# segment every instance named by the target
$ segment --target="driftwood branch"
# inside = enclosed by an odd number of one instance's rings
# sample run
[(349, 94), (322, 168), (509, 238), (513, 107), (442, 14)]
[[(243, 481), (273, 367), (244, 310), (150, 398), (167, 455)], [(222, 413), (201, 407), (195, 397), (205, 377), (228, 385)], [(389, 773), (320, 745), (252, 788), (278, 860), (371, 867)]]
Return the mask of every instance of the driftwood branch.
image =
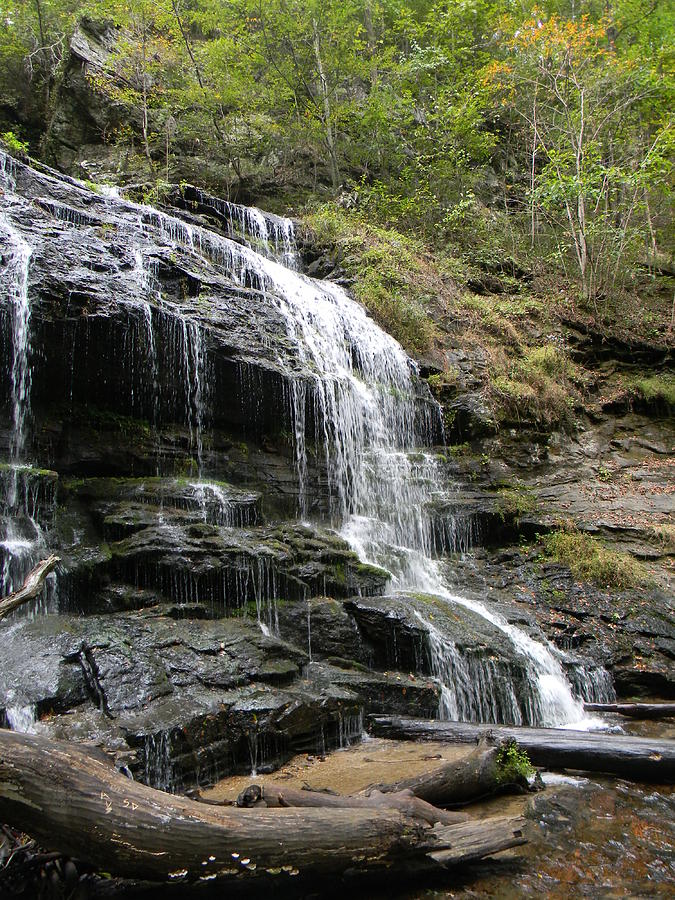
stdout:
[(250, 785), (237, 798), (237, 807), (298, 808), (351, 809), (385, 809), (396, 810), (406, 817), (419, 820), (432, 825), (439, 823), (445, 825), (468, 821), (469, 815), (459, 812), (447, 812), (415, 797), (412, 791), (406, 790), (394, 793), (386, 793), (373, 789), (370, 794), (341, 795), (329, 794), (325, 792), (291, 788), (282, 784), (267, 782), (261, 785)]
[(283, 879), (299, 872), (310, 876), (333, 875), (351, 869), (405, 868), (409, 864), (435, 869), (458, 860), (432, 855), (454, 850), (463, 859), (480, 857), (525, 841), (522, 819), (430, 826), (390, 808), (218, 808), (161, 792), (123, 777), (113, 766), (76, 745), (49, 740), (43, 736), (0, 731), (0, 819), (34, 837), (45, 849), (58, 851), (121, 877), (163, 882), (230, 881), (265, 873)]
[(37, 597), (42, 590), (47, 577), (55, 568), (59, 562), (59, 557), (51, 555), (35, 566), (27, 576), (21, 588), (0, 600), (0, 620), (20, 606)]
[(569, 730), (489, 725), (373, 715), (370, 719), (370, 730), (378, 736), (402, 740), (460, 742), (473, 743), (490, 730), (500, 738), (516, 740), (520, 748), (526, 751), (534, 765), (556, 770), (569, 768), (616, 775), (638, 782), (675, 783), (675, 740), (650, 738)]

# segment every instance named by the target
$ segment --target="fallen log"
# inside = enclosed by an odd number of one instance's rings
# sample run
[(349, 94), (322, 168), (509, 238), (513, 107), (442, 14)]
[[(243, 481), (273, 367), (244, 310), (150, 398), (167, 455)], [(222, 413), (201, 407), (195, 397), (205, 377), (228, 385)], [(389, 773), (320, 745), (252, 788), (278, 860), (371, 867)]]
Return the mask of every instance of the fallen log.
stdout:
[(469, 819), (466, 813), (446, 812), (439, 807), (461, 805), (500, 792), (513, 791), (521, 793), (531, 790), (526, 775), (518, 772), (505, 763), (503, 753), (514, 741), (498, 741), (488, 734), (482, 738), (478, 746), (460, 759), (447, 762), (431, 771), (393, 783), (374, 783), (356, 794), (342, 795), (330, 791), (305, 788), (299, 789), (268, 781), (252, 784), (239, 794), (236, 805), (242, 807), (367, 808), (393, 808), (408, 816), (433, 824), (451, 824)]
[(53, 571), (60, 560), (57, 556), (51, 555), (39, 563), (30, 571), (21, 587), (0, 601), (0, 620), (20, 606), (37, 597), (42, 590), (47, 576)]
[(637, 719), (655, 719), (669, 717), (675, 717), (675, 703), (669, 702), (654, 703), (636, 702), (632, 703), (622, 702), (616, 702), (614, 703), (588, 703), (584, 704), (584, 708), (588, 711), (595, 712), (610, 712)]
[(535, 765), (551, 768), (574, 768), (617, 774), (637, 780), (673, 781), (675, 761), (675, 741), (560, 729), (551, 729), (423, 720), (381, 716), (371, 716), (372, 731), (380, 736), (412, 740), (434, 740), (472, 743), (489, 731), (497, 737), (514, 739), (526, 751)]
[(459, 742), (474, 743), (490, 730), (499, 738), (515, 740), (527, 754), (534, 765), (554, 770), (567, 768), (615, 775), (638, 782), (675, 783), (675, 740), (661, 739), (560, 729), (504, 726), (372, 715), (368, 718), (370, 731), (377, 736), (402, 740)]
[(393, 809), (410, 818), (421, 820), (431, 825), (439, 823), (446, 825), (467, 821), (470, 817), (465, 813), (444, 811), (418, 798), (409, 790), (404, 790), (393, 793), (372, 790), (369, 794), (339, 795), (316, 790), (296, 789), (280, 784), (266, 782), (262, 784), (251, 785), (241, 792), (237, 800), (237, 806), (243, 808), (257, 807), (278, 808), (294, 807), (298, 808), (357, 809)]
[[(522, 841), (525, 824), (525, 818), (512, 819), (496, 817), (491, 819), (470, 821), (461, 827), (454, 827), (452, 834), (452, 846), (443, 850), (433, 851), (428, 855), (437, 862), (445, 867), (474, 861), (509, 848), (504, 846), (504, 832), (508, 831), (512, 836), (513, 842), (510, 846), (518, 846)], [(478, 847), (481, 855), (476, 855)]]
[(503, 763), (502, 751), (508, 747), (512, 740), (498, 740), (488, 730), (481, 738), (475, 750), (460, 759), (448, 762), (426, 773), (390, 784), (376, 784), (370, 788), (385, 792), (411, 791), (414, 796), (434, 806), (462, 805), (498, 792), (509, 792), (524, 793), (531, 789), (525, 774), (516, 772)]
[(497, 824), (486, 821), (484, 831), (474, 822), (430, 827), (393, 809), (324, 809), (215, 807), (164, 793), (131, 780), (81, 746), (52, 741), (41, 735), (29, 735), (0, 730), (0, 819), (32, 836), (47, 849), (57, 851), (120, 877), (175, 882), (249, 877), (255, 871), (281, 877), (297, 874), (328, 875), (373, 867), (404, 867), (408, 861), (429, 866), (432, 870), (451, 861), (429, 855), (458, 847), (475, 858), (526, 842), (522, 818), (506, 819)]

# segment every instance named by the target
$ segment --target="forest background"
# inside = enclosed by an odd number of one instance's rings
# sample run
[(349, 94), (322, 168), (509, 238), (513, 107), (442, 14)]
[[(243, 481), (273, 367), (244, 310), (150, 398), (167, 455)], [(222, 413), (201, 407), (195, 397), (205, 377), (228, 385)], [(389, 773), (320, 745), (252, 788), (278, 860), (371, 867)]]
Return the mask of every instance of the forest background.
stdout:
[[(62, 100), (73, 37), (83, 26), (100, 34), (108, 52), (86, 72), (92, 97), (108, 109), (98, 137), (107, 163), (91, 174), (84, 159), (72, 159), (71, 174), (129, 184), (145, 199), (160, 202), (170, 183), (199, 183), (219, 195), (296, 216), (378, 320), (419, 357), (431, 353), (445, 324), (453, 318), (467, 346), (477, 336), (492, 358), (489, 391), (499, 416), (521, 411), (550, 422), (565, 418), (580, 389), (563, 351), (533, 345), (522, 323), (567, 318), (614, 335), (633, 336), (657, 346), (672, 344), (675, 310), (673, 302), (673, 61), (675, 9), (666, 0), (458, 0), (13, 0), (0, 0), (0, 132), (8, 148), (60, 165), (55, 112)], [(654, 388), (672, 402), (673, 379), (666, 375)], [(437, 389), (453, 380), (451, 367), (440, 365)]]

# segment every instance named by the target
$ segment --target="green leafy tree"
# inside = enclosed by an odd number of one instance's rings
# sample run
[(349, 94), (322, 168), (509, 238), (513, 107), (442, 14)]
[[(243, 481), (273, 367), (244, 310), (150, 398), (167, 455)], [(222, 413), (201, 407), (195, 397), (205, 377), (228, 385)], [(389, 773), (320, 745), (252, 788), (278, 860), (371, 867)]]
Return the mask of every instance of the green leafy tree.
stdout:
[(669, 175), (673, 136), (670, 120), (653, 121), (649, 134), (641, 126), (641, 111), (648, 108), (659, 91), (649, 69), (617, 53), (609, 40), (607, 20), (593, 22), (585, 16), (576, 21), (553, 16), (547, 19), (537, 14), (514, 28), (510, 22), (510, 32), (503, 38), (504, 58), (487, 66), (484, 80), (493, 86), (500, 102), (520, 124), (524, 143), (529, 146), (529, 181), (530, 235), (533, 248), (541, 239), (540, 228), (559, 242), (563, 262), (570, 252), (586, 299), (594, 300), (612, 290), (631, 252), (644, 246), (644, 205), (651, 191)]

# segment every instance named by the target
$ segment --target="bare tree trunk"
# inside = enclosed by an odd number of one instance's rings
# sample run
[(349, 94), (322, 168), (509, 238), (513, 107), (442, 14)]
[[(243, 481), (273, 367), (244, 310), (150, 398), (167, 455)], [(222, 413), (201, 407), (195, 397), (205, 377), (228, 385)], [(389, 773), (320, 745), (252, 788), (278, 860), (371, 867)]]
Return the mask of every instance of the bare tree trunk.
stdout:
[(21, 588), (0, 601), (0, 620), (20, 606), (37, 597), (42, 590), (47, 576), (53, 571), (60, 560), (57, 556), (51, 555), (33, 568), (26, 578)]
[(325, 132), (325, 141), (328, 152), (331, 177), (333, 189), (337, 192), (340, 186), (340, 176), (337, 159), (328, 84), (323, 65), (321, 53), (320, 36), (317, 22), (314, 18), (312, 22), (313, 34), (313, 46), (319, 79), (323, 110), (323, 117)]
[(645, 703), (641, 702), (631, 703), (615, 702), (617, 703), (588, 703), (584, 704), (584, 708), (589, 711), (612, 712), (625, 716), (638, 719), (655, 719), (667, 717), (675, 717), (675, 703)]
[(533, 104), (532, 121), (533, 131), (531, 155), (531, 182), (530, 186), (531, 196), (531, 249), (535, 248), (536, 220), (535, 189), (536, 160), (538, 141), (537, 114), (537, 85), (535, 84), (533, 99)]
[(43, 19), (41, 0), (35, 0), (35, 4), (41, 45), (41, 50), (45, 68), (45, 74), (46, 94), (45, 101), (48, 106), (50, 97), (50, 90), (52, 74), (47, 48), (47, 43)]
[(149, 126), (148, 106), (147, 83), (147, 28), (145, 20), (143, 18), (142, 27), (142, 70), (141, 74), (142, 90), (142, 131), (145, 155), (150, 166), (152, 166), (151, 151), (150, 151), (148, 130)]
[(491, 730), (499, 738), (516, 740), (519, 747), (527, 752), (532, 764), (555, 770), (570, 768), (616, 775), (638, 782), (675, 783), (675, 740), (646, 738), (625, 735), (601, 734), (561, 729), (504, 726), (372, 715), (370, 719), (370, 729), (378, 736), (396, 739), (425, 740), (472, 743)]
[(518, 779), (516, 783), (504, 784), (499, 764), (499, 754), (503, 747), (509, 744), (509, 740), (497, 740), (487, 733), (482, 736), (476, 749), (458, 760), (447, 763), (429, 772), (388, 785), (377, 784), (372, 787), (384, 792), (412, 791), (413, 795), (435, 806), (447, 806), (463, 804), (501, 791), (514, 790), (520, 793), (529, 789), (525, 777)]
[(364, 11), (364, 22), (367, 38), (368, 49), (371, 60), (370, 76), (371, 84), (371, 89), (375, 89), (377, 84), (378, 74), (376, 55), (377, 47), (377, 40), (373, 21), (371, 0), (365, 0)]

